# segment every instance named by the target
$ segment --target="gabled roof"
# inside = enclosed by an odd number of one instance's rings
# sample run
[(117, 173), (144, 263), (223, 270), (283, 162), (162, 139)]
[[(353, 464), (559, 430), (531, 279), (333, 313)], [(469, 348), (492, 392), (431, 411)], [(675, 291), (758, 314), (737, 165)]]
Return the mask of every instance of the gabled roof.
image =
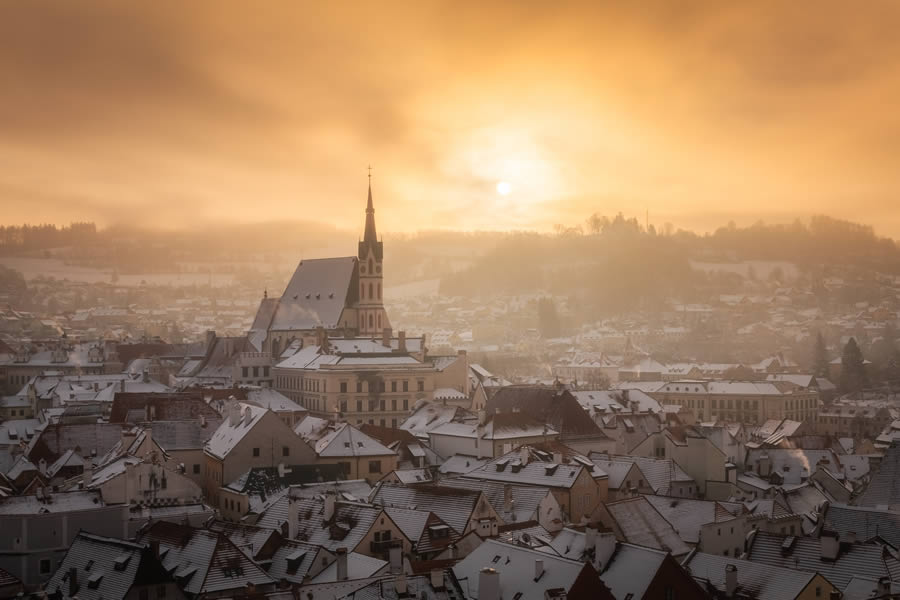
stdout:
[(745, 511), (744, 506), (740, 503), (721, 502), (650, 495), (644, 497), (677, 532), (684, 541), (691, 544), (698, 544), (700, 540), (700, 530), (703, 525), (731, 520)]
[(900, 503), (900, 445), (892, 444), (885, 453), (877, 470), (872, 475), (867, 487), (856, 503), (862, 506), (885, 506), (892, 507)]
[[(337, 258), (307, 259), (299, 263), (276, 307), (269, 328), (271, 330), (308, 330), (320, 326), (331, 329), (343, 326), (340, 319), (344, 308), (352, 304), (356, 287), (352, 284), (355, 278), (358, 259), (354, 257), (341, 257)], [(266, 311), (271, 309), (266, 305)]]
[(377, 484), (369, 500), (378, 505), (432, 511), (459, 534), (464, 534), (472, 514), (483, 497), (481, 491), (452, 488), (432, 485), (420, 485), (408, 487), (402, 485), (383, 482)]
[(222, 417), (205, 402), (202, 393), (198, 391), (181, 392), (140, 393), (128, 392), (116, 392), (110, 409), (109, 422), (114, 423), (126, 423), (139, 424), (147, 420), (148, 408), (152, 408), (153, 421), (165, 421), (198, 420), (202, 414), (206, 419), (218, 420)]
[[(298, 505), (298, 518), (297, 539), (324, 547), (332, 552), (343, 546), (352, 551), (358, 546), (384, 511), (379, 507), (355, 502), (335, 502), (335, 511), (331, 520), (326, 522), (324, 518), (324, 498), (320, 496), (312, 498), (292, 498)], [(286, 493), (263, 511), (257, 523), (259, 527), (275, 528), (279, 529), (288, 519), (288, 497)]]
[(334, 424), (332, 430), (315, 442), (314, 448), (318, 457), (387, 456), (397, 454), (379, 442), (348, 423)]
[(160, 554), (164, 568), (171, 574), (182, 589), (188, 594), (195, 595), (202, 593), (213, 594), (224, 591), (244, 588), (247, 583), (262, 585), (275, 583), (266, 573), (222, 533), (158, 520), (140, 535), (140, 542), (160, 541)]
[(748, 548), (748, 560), (770, 566), (809, 572), (819, 572), (836, 586), (843, 587), (856, 575), (876, 580), (885, 576), (890, 577), (892, 572), (900, 572), (900, 563), (886, 552), (880, 544), (870, 543), (840, 544), (840, 552), (835, 560), (822, 559), (821, 538), (801, 537), (785, 537), (757, 530)]
[(606, 504), (606, 509), (615, 520), (625, 538), (628, 542), (669, 552), (676, 557), (689, 553), (691, 549), (682, 539), (674, 528), (643, 495), (634, 498)]
[(799, 571), (791, 568), (760, 564), (735, 558), (697, 552), (690, 555), (683, 563), (695, 579), (703, 585), (708, 585), (723, 594), (726, 589), (725, 583), (726, 567), (732, 564), (737, 570), (738, 593), (743, 593), (748, 597), (763, 600), (794, 600), (809, 584), (815, 578), (815, 573)]
[(564, 435), (586, 435), (590, 434), (603, 435), (601, 431), (594, 422), (585, 412), (575, 397), (564, 388), (537, 386), (516, 386), (501, 387), (488, 401), (485, 409), (488, 414), (521, 412), (530, 416), (537, 421), (548, 424)]
[[(575, 582), (584, 567), (582, 562), (558, 557), (531, 549), (500, 542), (489, 538), (452, 568), (457, 580), (468, 580), (468, 597), (477, 599), (479, 575), (482, 569), (488, 567), (493, 569), (499, 573), (500, 597), (505, 598), (515, 598), (519, 600), (545, 600), (545, 590), (559, 588), (568, 591)], [(543, 560), (543, 573), (539, 580), (535, 580), (535, 560)]]
[[(88, 600), (98, 600), (106, 598), (125, 598), (132, 586), (171, 582), (172, 578), (146, 545), (79, 532), (73, 541), (57, 570), (45, 586), (45, 590), (51, 595), (59, 590), (63, 598), (75, 597)], [(70, 596), (71, 568), (76, 570), (75, 580), (77, 587), (74, 594)]]
[(241, 417), (236, 424), (232, 425), (230, 419), (226, 418), (219, 426), (210, 438), (205, 447), (206, 452), (217, 458), (224, 459), (237, 446), (247, 433), (257, 425), (269, 410), (245, 403), (238, 403)]
[[(495, 510), (505, 523), (519, 523), (537, 519), (540, 504), (551, 492), (550, 488), (535, 486), (506, 484), (500, 482), (463, 478), (446, 478), (439, 481), (438, 485), (443, 486), (482, 492)], [(509, 498), (512, 502), (507, 502), (507, 493)]]
[(849, 506), (831, 503), (828, 507), (824, 516), (827, 529), (834, 531), (843, 536), (850, 532), (854, 532), (859, 540), (866, 541), (878, 538), (882, 539), (890, 544), (896, 549), (900, 550), (900, 513), (884, 509), (856, 506)]
[(618, 463), (631, 463), (636, 464), (645, 477), (648, 485), (659, 495), (666, 495), (670, 491), (673, 482), (690, 482), (694, 480), (673, 460), (658, 458), (624, 455), (611, 455), (603, 453), (591, 452), (589, 457), (601, 470), (607, 462)]

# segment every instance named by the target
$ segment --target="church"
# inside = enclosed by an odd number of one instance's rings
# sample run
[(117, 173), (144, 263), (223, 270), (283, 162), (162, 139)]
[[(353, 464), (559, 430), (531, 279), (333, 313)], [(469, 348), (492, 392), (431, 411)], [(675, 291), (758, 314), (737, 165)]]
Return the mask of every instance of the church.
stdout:
[(350, 337), (374, 337), (391, 328), (383, 303), (383, 243), (377, 236), (370, 174), (364, 236), (358, 245), (357, 256), (301, 260), (280, 298), (263, 297), (249, 334), (249, 341), (257, 351), (269, 353), (276, 359), (291, 344), (305, 346), (316, 341), (317, 331), (324, 329), (329, 336)]

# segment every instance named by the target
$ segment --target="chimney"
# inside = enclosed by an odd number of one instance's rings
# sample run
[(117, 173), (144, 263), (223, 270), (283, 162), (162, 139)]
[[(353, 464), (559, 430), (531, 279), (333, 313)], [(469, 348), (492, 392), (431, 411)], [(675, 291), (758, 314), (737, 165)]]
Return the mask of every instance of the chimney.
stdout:
[(392, 337), (392, 329), (388, 327), (383, 329), (382, 342), (383, 345), (389, 348), (391, 347)]
[(848, 531), (845, 535), (845, 539), (841, 543), (851, 544), (855, 544), (857, 541), (857, 536), (855, 531)]
[(155, 539), (150, 541), (149, 545), (152, 553), (157, 559), (160, 555), (160, 541)]
[(500, 600), (500, 573), (494, 569), (489, 567), (485, 567), (480, 570), (478, 584), (478, 600)]
[(444, 584), (444, 574), (443, 569), (435, 568), (430, 570), (430, 582), (433, 589), (437, 590), (441, 590), (445, 587)]
[(760, 457), (758, 461), (757, 466), (758, 473), (760, 477), (767, 478), (771, 473), (772, 463), (770, 458), (767, 453), (763, 453)]
[(324, 502), (324, 510), (323, 517), (326, 522), (331, 521), (334, 516), (335, 512), (335, 507), (336, 499), (335, 495), (330, 493), (325, 495)]
[(211, 330), (207, 330), (206, 335), (206, 348), (205, 350), (207, 354), (211, 351), (212, 345), (214, 344), (216, 337), (215, 331)]
[(407, 353), (406, 340), (406, 332), (402, 330), (398, 332), (398, 346), (400, 353)]
[(544, 573), (544, 563), (542, 559), (535, 559), (534, 564), (534, 581), (537, 582), (541, 578)]
[(827, 560), (832, 561), (837, 559), (840, 547), (838, 534), (831, 531), (822, 531), (820, 535), (820, 556), (822, 560)]
[(241, 409), (239, 404), (235, 401), (230, 404), (228, 408), (229, 414), (229, 422), (230, 426), (235, 427), (239, 424), (241, 416)]
[(76, 567), (71, 567), (69, 570), (69, 575), (68, 579), (69, 591), (68, 595), (71, 597), (75, 597), (79, 589), (77, 580), (78, 570)]
[(151, 407), (149, 403), (145, 406), (145, 422), (150, 422), (152, 419), (150, 407)]
[(636, 400), (631, 400), (629, 401), (630, 409), (632, 414), (637, 414), (639, 410), (639, 402)]
[(397, 574), (402, 572), (402, 548), (399, 546), (393, 546), (389, 548), (389, 566), (391, 574)]
[(288, 539), (296, 539), (298, 533), (299, 517), (299, 502), (289, 497), (288, 502)]
[(93, 464), (91, 459), (92, 458), (88, 457), (83, 459), (83, 474), (82, 485), (85, 489), (89, 487), (93, 477)]
[(150, 377), (149, 372), (146, 368), (142, 372), (142, 382), (145, 383), (149, 383), (150, 381)]
[(530, 456), (529, 448), (523, 444), (519, 450), (520, 460), (523, 466), (525, 466), (528, 464)]
[(252, 410), (249, 406), (245, 406), (243, 412), (243, 422), (245, 426), (249, 426), (253, 418)]
[(156, 407), (153, 403), (149, 406), (150, 416), (149, 421), (155, 421), (156, 413)]
[(731, 563), (725, 566), (725, 578), (726, 596), (729, 598), (733, 598), (736, 593), (738, 585), (737, 572), (737, 567)]
[(201, 414), (200, 416), (199, 414), (199, 421), (201, 428), (205, 428), (207, 424), (205, 415)]
[(511, 484), (504, 484), (503, 490), (504, 494), (504, 512), (510, 512), (513, 510), (514, 502), (512, 488)]
[(488, 419), (486, 411), (483, 409), (477, 411), (478, 423), (478, 424), (482, 426), (486, 424)]
[(886, 576), (879, 578), (877, 585), (877, 598), (882, 596), (887, 597), (891, 594), (891, 578)]
[(38, 463), (38, 467), (40, 474), (46, 476), (47, 474), (47, 461), (43, 458), (41, 458)]
[(336, 561), (337, 577), (337, 581), (346, 581), (348, 578), (348, 566), (347, 547), (341, 547), (336, 550), (337, 557)]
[(399, 574), (395, 579), (394, 587), (398, 597), (402, 597), (406, 596), (408, 588), (405, 574)]

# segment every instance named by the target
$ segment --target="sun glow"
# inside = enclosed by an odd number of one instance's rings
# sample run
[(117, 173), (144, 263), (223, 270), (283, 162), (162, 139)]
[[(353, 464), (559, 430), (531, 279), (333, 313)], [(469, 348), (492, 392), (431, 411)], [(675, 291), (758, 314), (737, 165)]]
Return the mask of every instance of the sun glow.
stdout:
[(512, 191), (512, 187), (510, 183), (506, 181), (499, 181), (496, 185), (496, 189), (497, 193), (503, 196), (509, 195)]

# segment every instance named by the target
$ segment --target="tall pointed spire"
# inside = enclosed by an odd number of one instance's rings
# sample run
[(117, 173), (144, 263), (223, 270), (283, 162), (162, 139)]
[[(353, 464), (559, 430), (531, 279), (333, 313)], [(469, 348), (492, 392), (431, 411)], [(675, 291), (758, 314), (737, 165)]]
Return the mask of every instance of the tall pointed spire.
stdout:
[(366, 212), (366, 221), (364, 237), (364, 244), (372, 244), (377, 243), (377, 236), (375, 222), (371, 183), (371, 167), (370, 165), (368, 177), (369, 178), (368, 187), (368, 198)]

